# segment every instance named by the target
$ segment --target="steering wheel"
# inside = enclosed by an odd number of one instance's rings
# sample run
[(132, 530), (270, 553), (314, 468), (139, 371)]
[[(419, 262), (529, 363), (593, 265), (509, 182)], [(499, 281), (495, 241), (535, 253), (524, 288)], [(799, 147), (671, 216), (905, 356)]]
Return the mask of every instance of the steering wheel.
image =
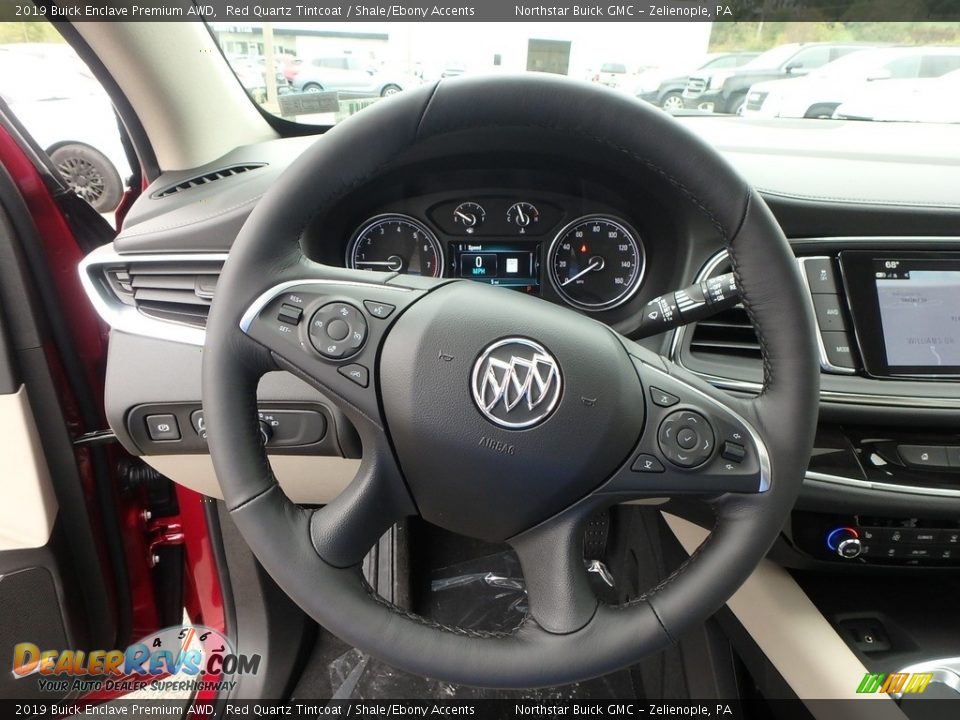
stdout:
[[(259, 202), (240, 233), (224, 266), (208, 321), (203, 360), (203, 396), (209, 447), (229, 512), (255, 555), (279, 585), (303, 610), (346, 642), (403, 670), (448, 681), (507, 689), (554, 685), (605, 674), (660, 649), (722, 606), (761, 560), (782, 528), (799, 491), (813, 442), (819, 379), (813, 316), (791, 250), (766, 204), (718, 154), (665, 114), (629, 97), (585, 83), (528, 75), (448, 81), (399, 94), (331, 129), (290, 166)], [(476, 283), (335, 268), (308, 260), (301, 249), (305, 227), (356, 189), (436, 147), (454, 147), (477, 133), (536, 141), (559, 157), (577, 147), (624, 164), (660, 186), (704, 220), (725, 246), (763, 352), (764, 386), (758, 397), (734, 397), (715, 388), (586, 316), (533, 297)], [(479, 539), (508, 542), (518, 555), (528, 591), (529, 615), (511, 632), (483, 632), (442, 625), (387, 603), (366, 585), (359, 567), (370, 547), (399, 519), (416, 514), (438, 526)], [(275, 369), (289, 370), (323, 391), (355, 425), (364, 448), (357, 476), (336, 499), (320, 509), (299, 507), (286, 497), (271, 471), (259, 435), (255, 390), (260, 376)], [(629, 499), (690, 496), (710, 505), (716, 522), (704, 544), (670, 577), (625, 606), (598, 603), (588, 583), (583, 560), (582, 527), (597, 510)], [(729, 442), (743, 452), (738, 462), (723, 458)], [(651, 388), (677, 401), (667, 407), (653, 400)]]

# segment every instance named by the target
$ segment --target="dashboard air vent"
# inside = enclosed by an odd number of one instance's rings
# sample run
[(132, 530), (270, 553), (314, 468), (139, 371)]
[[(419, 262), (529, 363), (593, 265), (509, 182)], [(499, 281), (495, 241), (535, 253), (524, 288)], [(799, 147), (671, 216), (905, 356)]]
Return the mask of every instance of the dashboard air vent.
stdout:
[(121, 266), (112, 265), (104, 268), (105, 279), (120, 302), (137, 308), (142, 314), (159, 319), (200, 327), (204, 327), (223, 262), (195, 261), (159, 262), (139, 262), (133, 261)]
[[(700, 321), (693, 326), (689, 347), (690, 352), (701, 357), (707, 356), (715, 358), (719, 356), (761, 361), (761, 350), (754, 330), (742, 305), (739, 304), (711, 317)], [(728, 263), (723, 263), (710, 274), (715, 276), (730, 272), (731, 268)]]
[(239, 164), (226, 167), (187, 179), (179, 183), (167, 187), (153, 193), (151, 197), (156, 198), (161, 198), (173, 195), (182, 191), (208, 184), (212, 182), (258, 169), (265, 166), (263, 162), (252, 164)]

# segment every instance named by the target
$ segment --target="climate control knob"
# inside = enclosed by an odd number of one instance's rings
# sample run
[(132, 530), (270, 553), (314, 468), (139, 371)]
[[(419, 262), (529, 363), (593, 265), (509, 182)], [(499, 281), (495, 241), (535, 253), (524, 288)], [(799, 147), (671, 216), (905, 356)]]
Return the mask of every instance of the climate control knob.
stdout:
[(852, 559), (858, 557), (861, 553), (863, 549), (858, 530), (852, 527), (840, 527), (834, 529), (827, 534), (826, 543), (828, 549), (845, 559)]

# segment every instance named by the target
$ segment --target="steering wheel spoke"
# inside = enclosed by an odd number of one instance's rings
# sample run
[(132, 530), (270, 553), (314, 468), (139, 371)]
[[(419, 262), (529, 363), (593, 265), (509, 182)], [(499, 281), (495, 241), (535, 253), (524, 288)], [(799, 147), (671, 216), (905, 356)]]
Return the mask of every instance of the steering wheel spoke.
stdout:
[(364, 459), (356, 477), (346, 489), (327, 505), (317, 510), (311, 517), (310, 528), (311, 541), (318, 554), (326, 563), (335, 567), (348, 567), (358, 564), (377, 541), (392, 525), (404, 517), (415, 514), (415, 509), (385, 442), (380, 446), (365, 449)]
[(371, 422), (382, 430), (383, 424), (377, 403), (375, 366), (382, 343), (389, 329), (406, 308), (425, 293), (429, 285), (393, 275), (335, 269), (305, 261), (283, 274), (291, 277), (280, 280), (251, 303), (240, 320), (240, 330), (270, 350), (279, 364), (302, 375), (329, 395), (341, 401), (348, 416), (360, 415), (359, 422)]
[(717, 389), (661, 357), (627, 340), (627, 347), (645, 391), (647, 412), (644, 433), (627, 461), (597, 493), (616, 496), (667, 497), (678, 495), (695, 495), (714, 496), (727, 493), (763, 493), (769, 489), (771, 471), (769, 453), (762, 437), (750, 419), (750, 404)]
[(531, 617), (547, 632), (561, 634), (576, 632), (589, 623), (596, 611), (598, 602), (589, 584), (583, 560), (583, 529), (588, 513), (587, 506), (578, 506), (569, 511), (511, 539), (509, 543), (518, 555), (525, 580)]

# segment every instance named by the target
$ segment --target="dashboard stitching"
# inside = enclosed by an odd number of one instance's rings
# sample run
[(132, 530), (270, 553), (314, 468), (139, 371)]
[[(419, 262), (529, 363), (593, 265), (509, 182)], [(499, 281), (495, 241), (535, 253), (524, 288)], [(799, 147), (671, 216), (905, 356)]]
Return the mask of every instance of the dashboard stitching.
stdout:
[(878, 205), (904, 208), (919, 207), (960, 209), (960, 204), (941, 202), (911, 201), (907, 203), (877, 199), (844, 197), (795, 193), (781, 191), (755, 186), (758, 192), (767, 195), (791, 199), (824, 201), (840, 203), (853, 203), (865, 205)]

